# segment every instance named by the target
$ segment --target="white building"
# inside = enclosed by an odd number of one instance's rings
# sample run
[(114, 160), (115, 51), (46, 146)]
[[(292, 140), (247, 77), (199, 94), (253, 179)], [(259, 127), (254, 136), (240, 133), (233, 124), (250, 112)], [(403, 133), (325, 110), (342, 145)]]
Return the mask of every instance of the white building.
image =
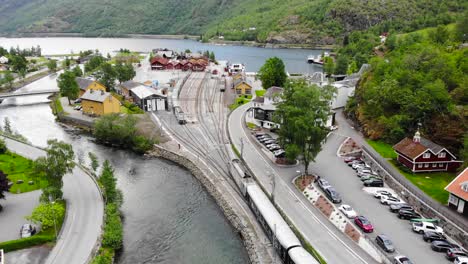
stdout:
[(7, 64), (9, 61), (7, 57), (3, 56), (1, 57), (0, 58), (0, 64)]
[(273, 86), (268, 89), (263, 97), (256, 97), (253, 101), (255, 106), (252, 108), (253, 118), (254, 122), (257, 126), (269, 129), (273, 128), (277, 128), (280, 126), (273, 121), (273, 115), (276, 109), (276, 104), (281, 101), (281, 96), (283, 92), (283, 88)]

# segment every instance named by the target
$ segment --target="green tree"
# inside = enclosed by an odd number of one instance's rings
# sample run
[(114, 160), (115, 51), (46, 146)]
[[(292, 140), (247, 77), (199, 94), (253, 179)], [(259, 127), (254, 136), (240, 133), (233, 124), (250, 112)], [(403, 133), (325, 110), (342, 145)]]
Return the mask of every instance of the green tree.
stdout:
[(460, 168), (462, 169), (460, 170), (464, 170), (464, 168), (468, 168), (468, 133), (465, 133), (463, 140), (463, 146), (460, 153), (462, 158), (463, 158), (463, 164)]
[(100, 70), (97, 74), (97, 78), (99, 82), (103, 84), (106, 88), (107, 91), (110, 91), (114, 89), (116, 77), (117, 75), (113, 67), (108, 63), (104, 62), (105, 63), (101, 63)]
[(78, 64), (77, 66), (75, 66), (72, 70), (72, 71), (76, 78), (77, 77), (81, 77), (83, 76), (83, 72)]
[(3, 171), (0, 171), (0, 199), (5, 199), (4, 192), (8, 192), (10, 188), (9, 182), (6, 174), (3, 173)]
[(47, 62), (47, 66), (50, 72), (55, 72), (57, 69), (57, 61), (53, 59), (51, 59)]
[(121, 221), (119, 209), (117, 205), (111, 203), (107, 205), (105, 210), (106, 212), (106, 223), (104, 229), (102, 244), (105, 247), (114, 248), (112, 249), (117, 250), (122, 247), (123, 235), (123, 229)]
[(212, 50), (209, 54), (209, 59), (213, 62), (215, 62), (216, 58), (215, 60), (215, 55), (213, 51)]
[(11, 89), (13, 85), (13, 83), (15, 79), (11, 72), (9, 71), (7, 71), (4, 75), (4, 82), (8, 84), (8, 88)]
[(130, 64), (124, 64), (118, 63), (114, 68), (115, 73), (116, 77), (120, 84), (121, 83), (131, 80), (135, 77), (136, 73), (132, 65)]
[(357, 64), (354, 60), (349, 64), (346, 74), (349, 75), (350, 75), (359, 71), (358, 70)]
[(114, 175), (114, 170), (110, 164), (108, 160), (105, 160), (100, 177), (99, 176), (99, 181), (103, 187), (104, 193), (104, 195), (106, 199), (106, 203), (113, 203), (119, 206), (122, 202), (122, 195), (120, 191), (117, 187), (116, 184), (117, 180)]
[(50, 228), (55, 226), (54, 225), (58, 219), (63, 219), (65, 214), (65, 210), (64, 205), (60, 203), (55, 202), (53, 203), (40, 203), (33, 211), (31, 215), (26, 217), (26, 219), (31, 221), (37, 224), (41, 224), (43, 230)]
[(429, 31), (429, 35), (432, 41), (436, 43), (441, 44), (446, 43), (449, 38), (450, 33), (448, 31), (446, 27), (442, 25), (439, 25), (438, 27)]
[(67, 57), (66, 56), (65, 60), (62, 61), (62, 67), (65, 69), (70, 69), (71, 64), (71, 60)]
[(323, 70), (328, 76), (332, 75), (335, 69), (335, 65), (333, 59), (330, 57), (325, 57), (324, 60)]
[(3, 130), (7, 135), (12, 135), (14, 134), (11, 126), (11, 123), (8, 117), (5, 117), (4, 121)]
[(97, 156), (93, 153), (92, 152), (88, 152), (88, 154), (90, 161), (91, 168), (92, 168), (95, 173), (96, 171), (99, 166), (99, 162)]
[(7, 148), (5, 140), (4, 141), (1, 137), (0, 140), (0, 154), (2, 154), (6, 153), (8, 149)]
[(75, 78), (75, 76), (73, 72), (69, 71), (65, 71), (58, 77), (57, 82), (61, 95), (66, 96), (70, 106), (71, 104), (71, 100), (74, 100), (78, 98), (79, 94), (79, 86)]
[(16, 55), (11, 55), (10, 57), (10, 61), (9, 63), (13, 71), (18, 73), (22, 70), (27, 70), (27, 61), (25, 57), (24, 56)]
[(348, 69), (348, 60), (346, 56), (341, 55), (339, 56), (338, 56), (335, 69), (334, 68), (334, 73), (337, 74), (346, 74)]
[(258, 77), (262, 82), (263, 89), (267, 89), (273, 86), (283, 87), (287, 79), (287, 75), (285, 70), (285, 66), (283, 62), (279, 57), (273, 57), (266, 60), (265, 64), (261, 67), (258, 73)]
[(48, 201), (50, 195), (55, 200), (62, 199), (62, 191), (61, 191), (63, 184), (62, 177), (67, 173), (71, 173), (75, 165), (74, 161), (74, 152), (71, 145), (61, 141), (53, 140), (47, 140), (46, 157), (40, 157), (35, 160), (35, 170), (39, 173), (44, 172), (47, 181), (49, 186), (43, 190), (41, 197), (41, 201)]
[(105, 60), (102, 56), (98, 55), (95, 56), (93, 56), (87, 63), (86, 62), (84, 68), (87, 73), (93, 72), (95, 70), (103, 64)]
[(27, 69), (25, 68), (21, 68), (20, 70), (19, 68), (18, 74), (22, 82), (23, 81), (24, 81), (25, 78), (27, 73)]
[(329, 131), (326, 124), (330, 114), (330, 102), (336, 91), (332, 86), (327, 86), (320, 88), (314, 85), (308, 85), (306, 81), (302, 79), (300, 80), (291, 80), (286, 86), (283, 95), (283, 99), (278, 105), (273, 118), (281, 125), (278, 133), (280, 142), (285, 146), (286, 154), (290, 160), (299, 158), (304, 166), (304, 173), (308, 176), (309, 163), (313, 161), (321, 149), (322, 143)]

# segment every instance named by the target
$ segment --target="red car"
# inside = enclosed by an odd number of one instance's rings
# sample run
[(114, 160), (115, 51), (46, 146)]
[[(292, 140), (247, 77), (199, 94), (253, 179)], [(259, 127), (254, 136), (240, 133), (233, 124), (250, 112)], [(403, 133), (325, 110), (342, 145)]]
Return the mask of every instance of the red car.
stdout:
[(213, 76), (214, 75), (218, 74), (218, 72), (215, 68), (212, 72)]
[(366, 217), (362, 216), (356, 216), (354, 220), (355, 224), (361, 228), (364, 232), (368, 233), (372, 233), (373, 231), (373, 226), (369, 220)]

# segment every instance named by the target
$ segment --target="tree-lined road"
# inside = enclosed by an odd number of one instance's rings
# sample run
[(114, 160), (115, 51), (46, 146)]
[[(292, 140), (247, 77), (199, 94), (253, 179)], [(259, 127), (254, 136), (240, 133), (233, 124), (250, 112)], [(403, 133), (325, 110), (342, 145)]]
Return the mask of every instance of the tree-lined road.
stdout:
[[(103, 215), (104, 203), (98, 188), (89, 175), (76, 166), (72, 174), (66, 174), (63, 179), (64, 186), (63, 187), (64, 198), (67, 203), (66, 217), (56, 244), (50, 253), (45, 263), (48, 264), (82, 264), (87, 262), (94, 249), (100, 235), (103, 222)], [(9, 139), (5, 139), (9, 150), (30, 159), (34, 159), (46, 155), (43, 150)]]

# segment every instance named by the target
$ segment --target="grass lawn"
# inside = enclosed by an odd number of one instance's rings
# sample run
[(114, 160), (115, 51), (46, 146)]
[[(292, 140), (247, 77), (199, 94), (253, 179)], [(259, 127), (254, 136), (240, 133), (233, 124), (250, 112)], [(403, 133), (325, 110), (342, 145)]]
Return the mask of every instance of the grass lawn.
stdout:
[[(7, 174), (7, 177), (13, 184), (9, 191), (12, 193), (22, 193), (40, 189), (47, 186), (48, 182), (34, 172), (33, 167), (33, 161), (25, 158), (14, 153), (8, 152), (4, 154), (0, 154), (0, 170)], [(23, 180), (23, 183), (17, 184), (17, 180)], [(29, 180), (35, 182), (31, 185), (28, 184)]]
[(392, 160), (391, 163), (394, 166), (410, 181), (425, 193), (434, 199), (442, 204), (446, 204), (448, 200), (449, 193), (443, 189), (456, 177), (455, 173), (442, 172), (424, 173), (411, 173), (403, 171), (399, 168), (399, 164), (396, 160)]
[(254, 123), (248, 122), (247, 123), (247, 127), (251, 129), (255, 129), (257, 127)]
[(266, 92), (266, 90), (262, 89), (260, 90), (255, 90), (255, 93), (257, 97), (259, 97), (264, 96), (264, 95)]
[(250, 102), (250, 99), (242, 98), (244, 97), (239, 97), (237, 98), (236, 98), (235, 102), (229, 106), (229, 108), (231, 111), (244, 104)]
[(385, 143), (381, 141), (377, 141), (369, 140), (370, 139), (366, 140), (368, 144), (372, 146), (382, 157), (392, 159), (397, 157), (396, 153), (395, 152), (392, 148), (392, 145)]

